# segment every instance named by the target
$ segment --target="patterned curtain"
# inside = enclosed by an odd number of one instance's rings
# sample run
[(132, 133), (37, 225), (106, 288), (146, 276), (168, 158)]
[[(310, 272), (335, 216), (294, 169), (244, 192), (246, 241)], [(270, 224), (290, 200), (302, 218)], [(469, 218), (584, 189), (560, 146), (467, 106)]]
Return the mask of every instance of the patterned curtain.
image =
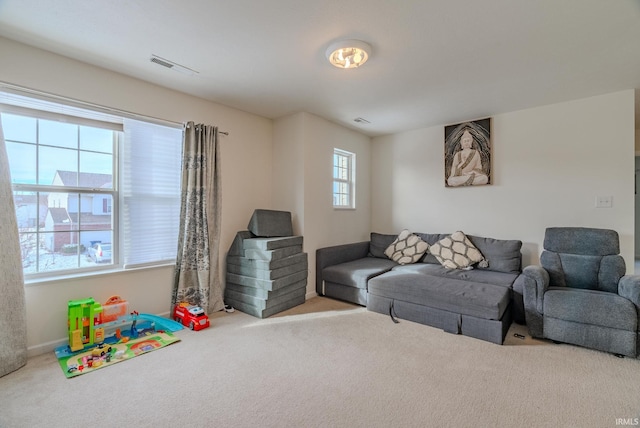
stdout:
[(217, 127), (187, 122), (183, 130), (183, 146), (181, 207), (179, 240), (172, 299), (172, 308), (176, 303), (185, 302), (200, 306), (208, 313), (224, 309), (223, 292), (219, 272), (219, 253), (221, 202), (220, 175), (220, 160)]
[(23, 272), (17, 222), (5, 143), (0, 122), (0, 271), (2, 275), (0, 282), (0, 377), (16, 370), (27, 363), (27, 337), (25, 300)]

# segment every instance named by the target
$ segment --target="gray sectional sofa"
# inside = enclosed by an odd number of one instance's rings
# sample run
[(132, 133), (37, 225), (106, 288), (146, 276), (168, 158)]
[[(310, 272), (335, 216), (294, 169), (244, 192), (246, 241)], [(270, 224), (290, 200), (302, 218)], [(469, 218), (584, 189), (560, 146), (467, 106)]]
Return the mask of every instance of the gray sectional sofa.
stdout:
[[(427, 253), (417, 263), (400, 265), (387, 257), (383, 252), (398, 236), (372, 233), (369, 241), (342, 245), (318, 249), (316, 255), (316, 290), (318, 294), (366, 306), (368, 310), (440, 328), (448, 332), (465, 335), (501, 344), (514, 316), (520, 323), (524, 318), (524, 308), (522, 302), (522, 242), (517, 240), (502, 240), (466, 235), (482, 254), (488, 265), (477, 265), (471, 270), (447, 269), (431, 254)], [(416, 233), (431, 246), (449, 234)]]

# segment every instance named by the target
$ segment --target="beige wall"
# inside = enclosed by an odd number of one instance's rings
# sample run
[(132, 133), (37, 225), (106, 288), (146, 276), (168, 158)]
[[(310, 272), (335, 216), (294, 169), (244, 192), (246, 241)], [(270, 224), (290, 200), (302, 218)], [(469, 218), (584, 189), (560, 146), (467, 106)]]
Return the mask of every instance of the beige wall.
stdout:
[(273, 205), (274, 209), (292, 212), (293, 232), (297, 235), (303, 235), (304, 225), (304, 218), (305, 164), (304, 160), (305, 148), (304, 140), (305, 134), (303, 114), (299, 113), (276, 120), (274, 124), (272, 181), (273, 187)]
[[(523, 240), (524, 264), (536, 263), (541, 252), (545, 227), (566, 225), (611, 228), (617, 230), (621, 239), (621, 250), (629, 270), (633, 270), (634, 240), (634, 90), (492, 116), (492, 126), (493, 185), (462, 188), (444, 188), (443, 125), (373, 139), (372, 173), (372, 231), (396, 233), (405, 228), (420, 232), (445, 233), (460, 230), (472, 234), (497, 238)], [(595, 196), (613, 196), (613, 208), (595, 208)]]
[[(370, 199), (370, 138), (308, 113), (298, 113), (275, 121), (274, 132), (273, 205), (275, 209), (289, 210), (294, 212), (295, 232), (304, 236), (304, 250), (308, 253), (309, 265), (309, 276), (307, 286), (307, 298), (315, 294), (315, 251), (319, 248), (342, 243), (368, 240), (371, 214)], [(332, 207), (332, 165), (334, 147), (356, 153), (356, 210), (337, 210)], [(293, 159), (303, 161), (291, 163)]]
[[(271, 190), (272, 121), (99, 68), (0, 38), (1, 81), (104, 106), (181, 123), (189, 120), (215, 125), (230, 134), (221, 138), (223, 208), (221, 256), (222, 262), (237, 230), (246, 230), (250, 216), (255, 208), (269, 208), (271, 204)], [(165, 267), (107, 275), (90, 276), (60, 281), (27, 285), (28, 345), (31, 356), (65, 340), (67, 300), (92, 297), (103, 303), (110, 295), (118, 294), (129, 301), (132, 309), (145, 313), (161, 314), (169, 311), (173, 269)]]

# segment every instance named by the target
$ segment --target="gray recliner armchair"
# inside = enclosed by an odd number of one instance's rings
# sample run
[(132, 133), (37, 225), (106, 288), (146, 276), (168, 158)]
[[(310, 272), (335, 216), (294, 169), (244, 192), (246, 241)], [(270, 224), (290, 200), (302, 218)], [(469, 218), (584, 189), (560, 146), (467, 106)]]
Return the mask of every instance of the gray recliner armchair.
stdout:
[(640, 353), (639, 315), (640, 311), (640, 276), (626, 274), (625, 260), (619, 255), (619, 236), (614, 230), (573, 227), (546, 228), (543, 251), (540, 258), (540, 266), (527, 266), (524, 270), (523, 296), (526, 322), (531, 336), (572, 344), (625, 356), (638, 357)]

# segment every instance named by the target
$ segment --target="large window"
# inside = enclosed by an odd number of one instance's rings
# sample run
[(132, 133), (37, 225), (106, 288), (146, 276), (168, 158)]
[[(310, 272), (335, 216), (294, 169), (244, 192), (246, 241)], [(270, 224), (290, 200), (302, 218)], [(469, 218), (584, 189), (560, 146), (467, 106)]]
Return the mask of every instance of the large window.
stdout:
[(333, 162), (333, 206), (336, 208), (355, 208), (355, 154), (353, 153), (338, 149), (334, 149)]
[(8, 154), (24, 272), (27, 279), (100, 270), (163, 263), (175, 260), (180, 196), (181, 127), (156, 124), (108, 113), (0, 91), (0, 117)]

